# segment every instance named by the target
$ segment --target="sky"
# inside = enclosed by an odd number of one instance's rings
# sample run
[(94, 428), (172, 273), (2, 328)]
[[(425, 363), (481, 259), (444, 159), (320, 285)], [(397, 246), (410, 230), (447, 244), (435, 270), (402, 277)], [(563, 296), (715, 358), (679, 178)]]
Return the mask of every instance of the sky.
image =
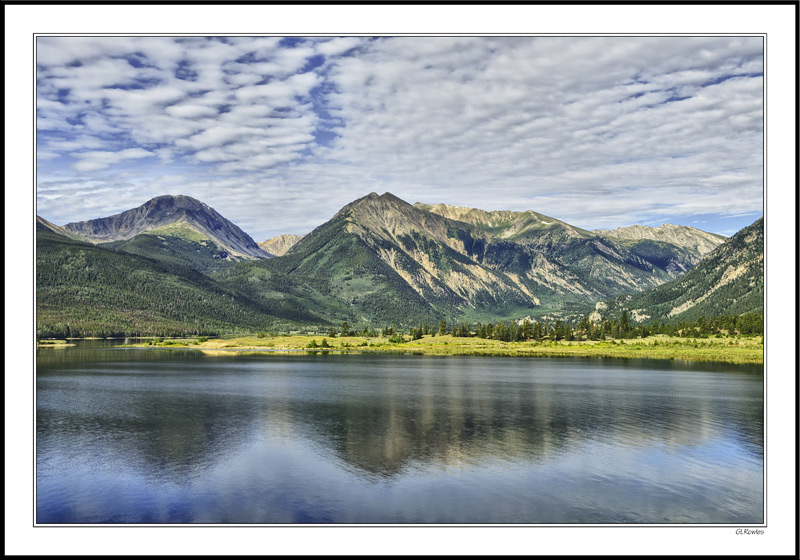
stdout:
[(59, 225), (117, 214), (164, 194), (192, 196), (208, 204), (259, 241), (284, 233), (304, 234), (331, 218), (344, 205), (371, 192), (390, 192), (408, 202), (440, 203), (494, 210), (533, 210), (586, 229), (674, 223), (729, 236), (763, 215), (763, 45), (761, 37), (453, 37), (156, 37), (36, 37), (37, 214)]

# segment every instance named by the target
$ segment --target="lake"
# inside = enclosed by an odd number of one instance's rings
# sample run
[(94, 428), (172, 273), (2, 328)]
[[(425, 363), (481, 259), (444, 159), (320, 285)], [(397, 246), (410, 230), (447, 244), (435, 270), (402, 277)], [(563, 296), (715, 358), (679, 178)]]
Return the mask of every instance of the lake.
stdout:
[(186, 350), (112, 348), (101, 342), (82, 342), (72, 349), (38, 349), (36, 388), (36, 521), (40, 524), (688, 524), (757, 524), (763, 522), (763, 367), (646, 360), (379, 355), (214, 353)]

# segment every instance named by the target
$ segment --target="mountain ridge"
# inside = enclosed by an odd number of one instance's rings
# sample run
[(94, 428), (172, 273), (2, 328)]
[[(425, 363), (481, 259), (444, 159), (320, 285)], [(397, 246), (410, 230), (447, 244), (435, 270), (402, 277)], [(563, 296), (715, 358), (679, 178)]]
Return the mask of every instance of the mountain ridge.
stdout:
[(728, 239), (724, 236), (708, 232), (689, 226), (683, 226), (666, 223), (656, 227), (637, 225), (628, 226), (611, 229), (601, 229), (591, 230), (594, 234), (614, 239), (637, 240), (646, 239), (671, 242), (680, 246), (693, 248), (701, 255), (706, 255)]
[[(685, 247), (658, 238), (658, 228), (640, 229), (618, 228), (615, 235), (600, 235), (535, 212), (489, 211), (444, 205), (409, 204), (393, 194), (372, 192), (345, 205), (331, 218), (303, 237), (279, 236), (271, 239), (282, 243), (282, 255), (271, 258), (230, 256), (210, 241), (206, 231), (216, 225), (217, 237), (225, 238), (241, 230), (231, 222), (229, 227), (207, 205), (189, 197), (158, 196), (139, 208), (104, 219), (91, 220), (60, 227), (37, 216), (37, 236), (62, 236), (65, 241), (81, 233), (94, 235), (97, 248), (158, 263), (156, 276), (171, 284), (183, 286), (188, 269), (216, 289), (243, 295), (239, 300), (253, 319), (242, 318), (243, 328), (279, 321), (324, 325), (340, 324), (342, 320), (373, 326), (394, 324), (406, 326), (440, 321), (490, 321), (526, 317), (572, 317), (598, 302), (623, 301), (680, 278), (716, 252), (702, 256), (692, 236), (675, 239)], [(87, 252), (96, 258), (102, 278), (110, 278), (103, 263), (122, 258)], [(89, 268), (79, 289), (91, 291)], [(201, 296), (220, 308), (217, 296)], [(204, 228), (198, 216), (214, 220)], [(58, 280), (51, 274), (41, 287)], [(191, 322), (191, 312), (180, 315)], [(732, 270), (726, 278), (743, 273)], [(108, 242), (103, 240), (116, 237), (125, 239)], [(123, 280), (111, 279), (112, 286)]]
[(764, 218), (762, 217), (749, 226), (745, 227), (705, 256), (698, 265), (681, 277), (650, 290), (617, 298), (605, 304), (612, 315), (617, 314), (623, 310), (630, 310), (634, 321), (655, 320), (666, 321), (695, 320), (702, 316), (716, 316), (724, 314), (740, 314), (754, 312), (764, 312)]

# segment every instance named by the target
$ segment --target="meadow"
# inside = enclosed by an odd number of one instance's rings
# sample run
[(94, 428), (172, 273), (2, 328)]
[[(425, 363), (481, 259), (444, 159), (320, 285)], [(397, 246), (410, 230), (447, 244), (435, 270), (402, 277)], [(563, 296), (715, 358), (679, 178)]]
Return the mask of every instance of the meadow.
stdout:
[(141, 347), (194, 348), (209, 352), (242, 351), (270, 351), (294, 353), (298, 351), (356, 353), (381, 352), (441, 355), (517, 356), (542, 357), (564, 356), (610, 358), (638, 358), (711, 362), (763, 364), (764, 356), (763, 338), (759, 336), (750, 337), (742, 336), (731, 337), (687, 338), (658, 335), (640, 339), (593, 341), (539, 341), (509, 342), (471, 337), (425, 336), (417, 340), (402, 342), (392, 342), (386, 337), (347, 336), (334, 338), (300, 334), (282, 335), (244, 336), (212, 338), (157, 339), (123, 345), (127, 347)]

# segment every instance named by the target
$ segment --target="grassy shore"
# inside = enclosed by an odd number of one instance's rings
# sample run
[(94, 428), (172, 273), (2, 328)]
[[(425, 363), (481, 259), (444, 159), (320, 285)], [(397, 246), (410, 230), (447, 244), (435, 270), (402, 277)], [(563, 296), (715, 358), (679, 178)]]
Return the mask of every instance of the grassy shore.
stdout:
[(37, 341), (37, 348), (63, 348), (75, 346), (76, 345), (65, 340), (47, 339)]
[[(225, 352), (233, 350), (266, 350), (296, 352), (302, 350), (308, 351), (409, 353), (431, 355), (535, 356), (573, 356), (584, 357), (669, 359), (715, 362), (763, 364), (763, 337), (738, 337), (690, 339), (658, 335), (642, 339), (608, 341), (506, 342), (476, 338), (458, 338), (450, 336), (426, 336), (419, 340), (402, 343), (390, 343), (386, 337), (363, 337), (359, 336), (332, 338), (306, 335), (249, 336), (209, 339), (183, 339), (159, 341), (152, 341), (148, 346), (201, 349), (209, 353)], [(329, 347), (321, 347), (323, 338)]]

